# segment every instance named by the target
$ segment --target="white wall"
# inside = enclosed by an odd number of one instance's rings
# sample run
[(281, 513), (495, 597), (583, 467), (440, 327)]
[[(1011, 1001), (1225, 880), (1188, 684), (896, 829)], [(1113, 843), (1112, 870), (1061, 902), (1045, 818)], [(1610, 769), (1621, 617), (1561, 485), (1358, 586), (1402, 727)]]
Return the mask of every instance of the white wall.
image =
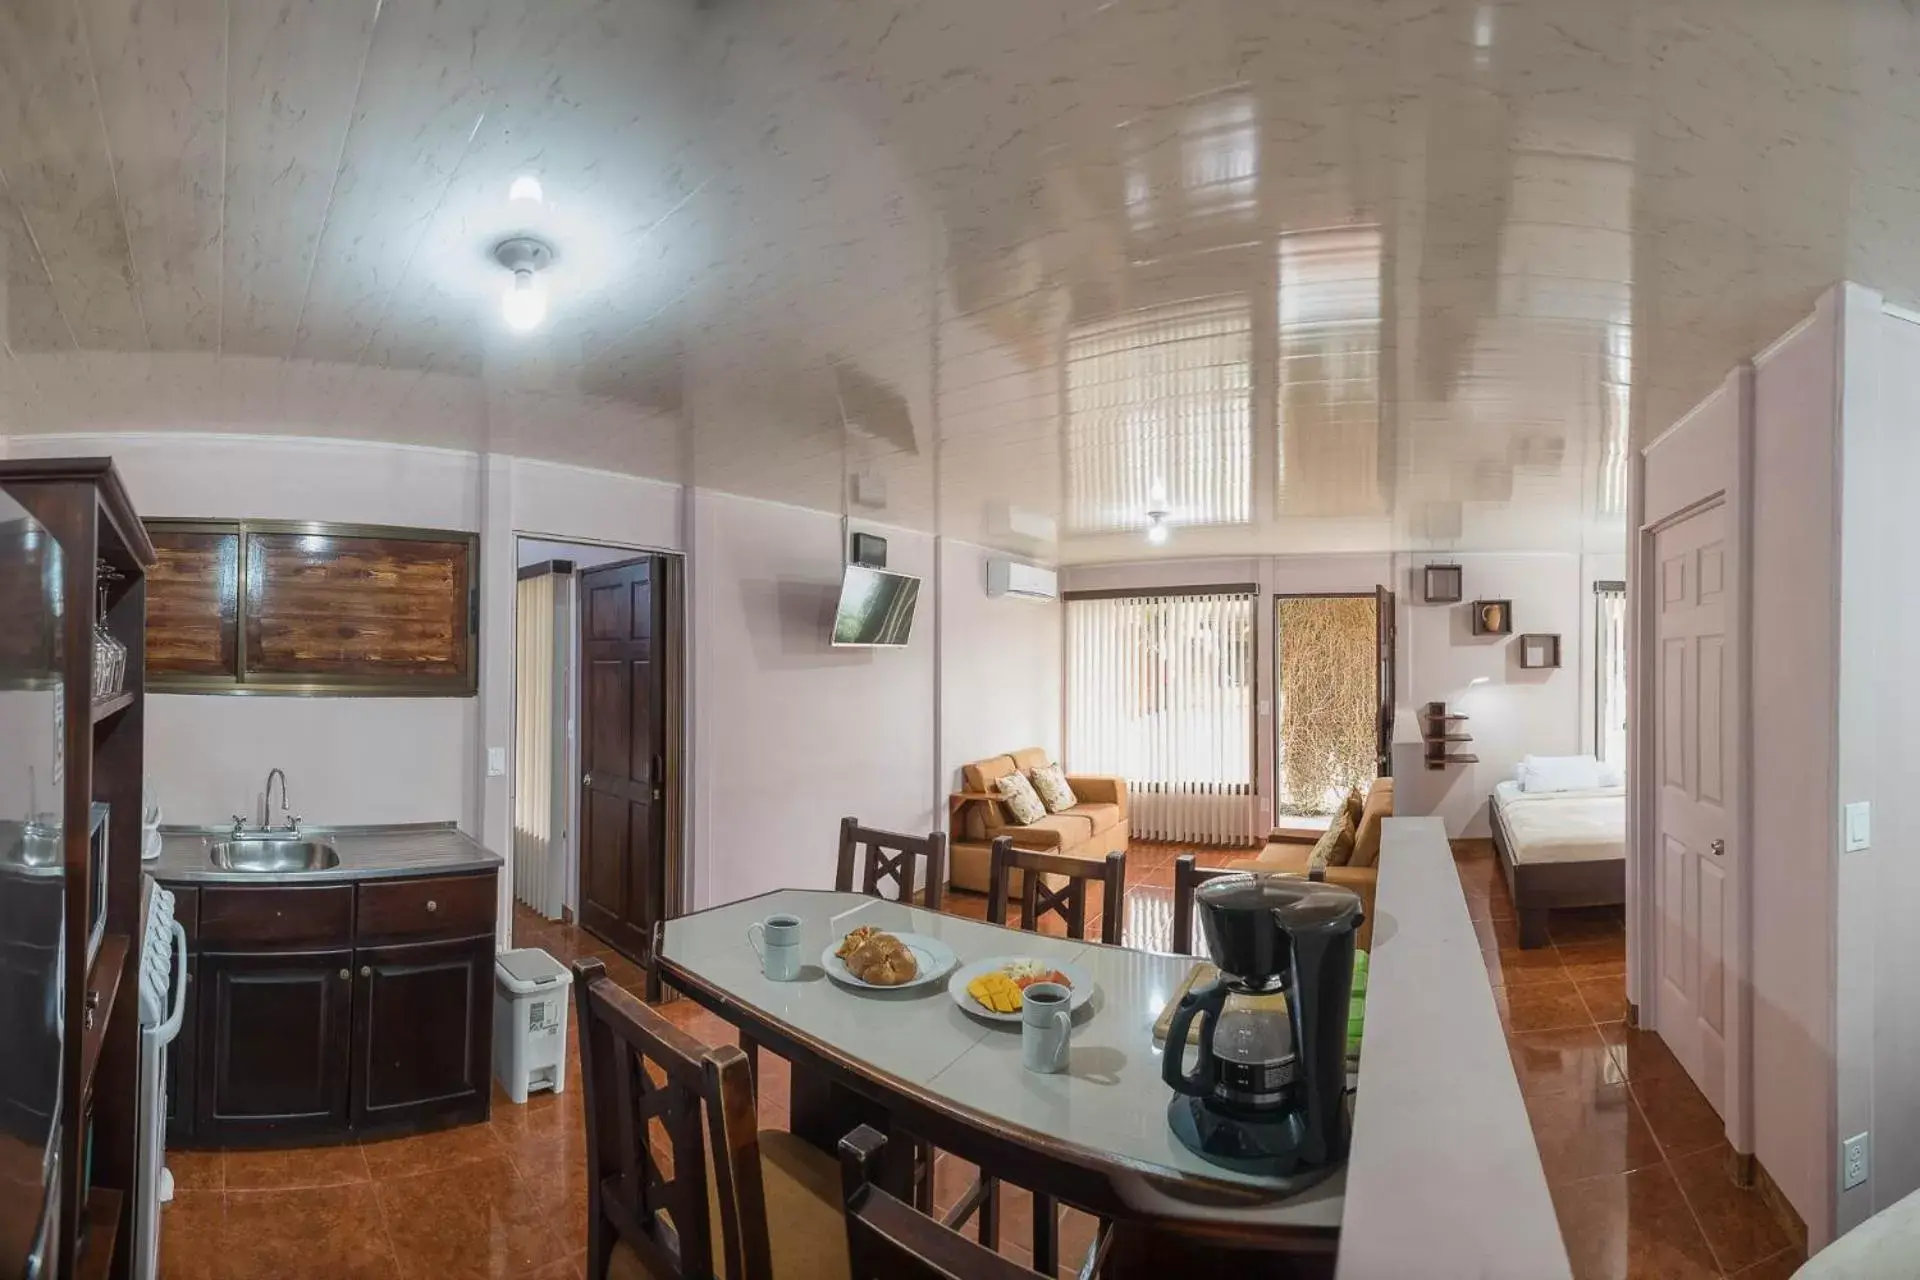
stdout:
[[(1496, 783), (1511, 778), (1524, 755), (1585, 754), (1592, 745), (1581, 737), (1581, 685), (1592, 681), (1590, 668), (1583, 668), (1581, 638), (1583, 576), (1580, 557), (1567, 552), (1397, 557), (1396, 583), (1400, 594), (1399, 675), (1400, 708), (1395, 747), (1396, 813), (1442, 816), (1451, 837), (1488, 835), (1487, 801)], [(1478, 763), (1431, 770), (1423, 765), (1417, 709), (1428, 701), (1445, 701), (1450, 711), (1471, 717), (1461, 728), (1473, 737), (1457, 749), (1478, 757)], [(1443, 560), (1463, 566), (1463, 603), (1431, 606), (1420, 601), (1420, 567)], [(1471, 630), (1471, 604), (1476, 598), (1512, 601), (1513, 635), (1476, 637)], [(1561, 635), (1562, 668), (1524, 670), (1519, 665), (1520, 635), (1550, 632)]]
[[(939, 825), (945, 802), (934, 791), (934, 636), (925, 599), (905, 649), (835, 649), (828, 643), (842, 572), (841, 519), (829, 513), (697, 489), (692, 496), (693, 749), (699, 762), (694, 781), (693, 900), (700, 907), (787, 886), (831, 886), (839, 820), (848, 814), (882, 828), (923, 833)], [(934, 539), (924, 534), (880, 526), (889, 543), (889, 569), (932, 579)]]
[(938, 788), (943, 792), (959, 788), (959, 769), (971, 761), (1029, 746), (1042, 746), (1057, 760), (1062, 748), (1063, 607), (1060, 603), (988, 597), (985, 590), (988, 549), (952, 539), (939, 540), (940, 707)]
[[(224, 823), (236, 814), (258, 819), (265, 774), (274, 766), (286, 770), (293, 807), (310, 822), (350, 824), (452, 820), (476, 831), (480, 787), (467, 765), (478, 723), (474, 698), (339, 698), (256, 695), (155, 695), (149, 702), (148, 768), (168, 822)], [(11, 442), (14, 457), (112, 455), (138, 511), (147, 517), (260, 518), (397, 524), (470, 531), (478, 528), (479, 472), (475, 455), (445, 450), (255, 437), (149, 435), (20, 437)]]
[(1836, 495), (1838, 315), (1828, 298), (1808, 325), (1755, 361), (1753, 442), (1750, 679), (1756, 702), (1750, 779), (1752, 848), (1749, 864), (1753, 913), (1754, 1154), (1800, 1214), (1816, 1244), (1832, 1232), (1833, 955), (1835, 702), (1837, 570)]

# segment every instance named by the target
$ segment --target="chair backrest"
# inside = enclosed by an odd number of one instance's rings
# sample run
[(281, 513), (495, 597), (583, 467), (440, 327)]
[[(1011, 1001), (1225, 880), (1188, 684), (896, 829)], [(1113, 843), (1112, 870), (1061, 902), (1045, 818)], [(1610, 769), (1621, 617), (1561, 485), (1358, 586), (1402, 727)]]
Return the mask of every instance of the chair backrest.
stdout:
[(874, 1184), (886, 1138), (863, 1124), (842, 1139), (839, 1148), (852, 1280), (1031, 1280), (1037, 1274), (919, 1212)]
[[(573, 965), (588, 1141), (588, 1277), (604, 1280), (615, 1243), (626, 1242), (654, 1276), (700, 1278), (722, 1273), (722, 1261), (713, 1256), (716, 1244), (724, 1253), (724, 1275), (741, 1280), (770, 1280), (772, 1273), (751, 1078), (745, 1054), (733, 1046), (708, 1047), (688, 1036), (613, 982), (598, 959)], [(718, 1231), (710, 1218), (710, 1205), (719, 1208)], [(715, 1184), (709, 1196), (709, 1168)]]
[[(1086, 940), (1088, 883), (1102, 883), (1100, 942), (1119, 945), (1124, 927), (1125, 854), (1111, 851), (1104, 859), (1017, 849), (1009, 836), (996, 838), (991, 845), (988, 893), (988, 921), (1005, 925), (1012, 872), (1023, 872), (1021, 891), (1021, 928), (1037, 932), (1041, 917), (1051, 912), (1063, 920), (1069, 937)], [(1047, 875), (1067, 876), (1067, 883), (1056, 890), (1044, 883)]]
[(1183, 854), (1176, 858), (1174, 866), (1174, 880), (1172, 932), (1172, 952), (1188, 956), (1194, 954), (1194, 915), (1195, 893), (1200, 885), (1213, 878), (1234, 873), (1224, 868), (1199, 868), (1193, 854)]
[[(853, 816), (842, 819), (835, 886), (839, 892), (856, 892), (885, 899), (882, 882), (891, 878), (897, 889), (891, 900), (914, 904), (917, 884), (924, 887), (924, 901), (920, 904), (931, 910), (941, 910), (946, 878), (946, 835), (936, 832), (920, 837), (863, 827)], [(923, 870), (915, 870), (923, 862)]]

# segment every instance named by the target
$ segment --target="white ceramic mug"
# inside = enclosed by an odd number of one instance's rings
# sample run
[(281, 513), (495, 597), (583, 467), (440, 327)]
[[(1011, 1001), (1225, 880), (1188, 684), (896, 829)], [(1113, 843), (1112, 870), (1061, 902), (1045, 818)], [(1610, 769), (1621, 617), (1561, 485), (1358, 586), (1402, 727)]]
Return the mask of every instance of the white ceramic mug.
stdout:
[[(799, 977), (801, 970), (801, 938), (802, 922), (799, 917), (788, 914), (776, 914), (749, 926), (747, 932), (748, 941), (760, 958), (764, 975), (773, 981), (793, 981)], [(755, 930), (761, 935), (756, 939)]]
[(1071, 990), (1064, 985), (1042, 982), (1027, 987), (1023, 993), (1022, 1020), (1022, 1064), (1025, 1069), (1042, 1073), (1058, 1073), (1066, 1069), (1071, 1031)]

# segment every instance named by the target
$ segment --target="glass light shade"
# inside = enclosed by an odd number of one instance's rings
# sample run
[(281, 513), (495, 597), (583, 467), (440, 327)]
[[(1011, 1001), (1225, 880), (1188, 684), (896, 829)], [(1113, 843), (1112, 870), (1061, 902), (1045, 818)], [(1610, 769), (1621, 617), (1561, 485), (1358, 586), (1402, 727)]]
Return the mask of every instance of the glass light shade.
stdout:
[(543, 324), (547, 314), (547, 299), (544, 285), (532, 271), (522, 270), (514, 272), (514, 277), (503, 298), (503, 316), (509, 328), (520, 333), (529, 332)]

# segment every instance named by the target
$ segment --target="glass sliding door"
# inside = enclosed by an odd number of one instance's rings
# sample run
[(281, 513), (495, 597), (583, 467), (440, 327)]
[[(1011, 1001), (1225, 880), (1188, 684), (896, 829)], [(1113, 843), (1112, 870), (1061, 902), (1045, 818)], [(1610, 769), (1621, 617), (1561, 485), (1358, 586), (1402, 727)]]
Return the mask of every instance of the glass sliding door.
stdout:
[(1350, 788), (1369, 784), (1378, 774), (1382, 748), (1382, 677), (1391, 664), (1382, 660), (1382, 598), (1371, 592), (1364, 595), (1308, 595), (1276, 597), (1274, 618), (1276, 814), (1287, 816), (1317, 816), (1334, 813)]

